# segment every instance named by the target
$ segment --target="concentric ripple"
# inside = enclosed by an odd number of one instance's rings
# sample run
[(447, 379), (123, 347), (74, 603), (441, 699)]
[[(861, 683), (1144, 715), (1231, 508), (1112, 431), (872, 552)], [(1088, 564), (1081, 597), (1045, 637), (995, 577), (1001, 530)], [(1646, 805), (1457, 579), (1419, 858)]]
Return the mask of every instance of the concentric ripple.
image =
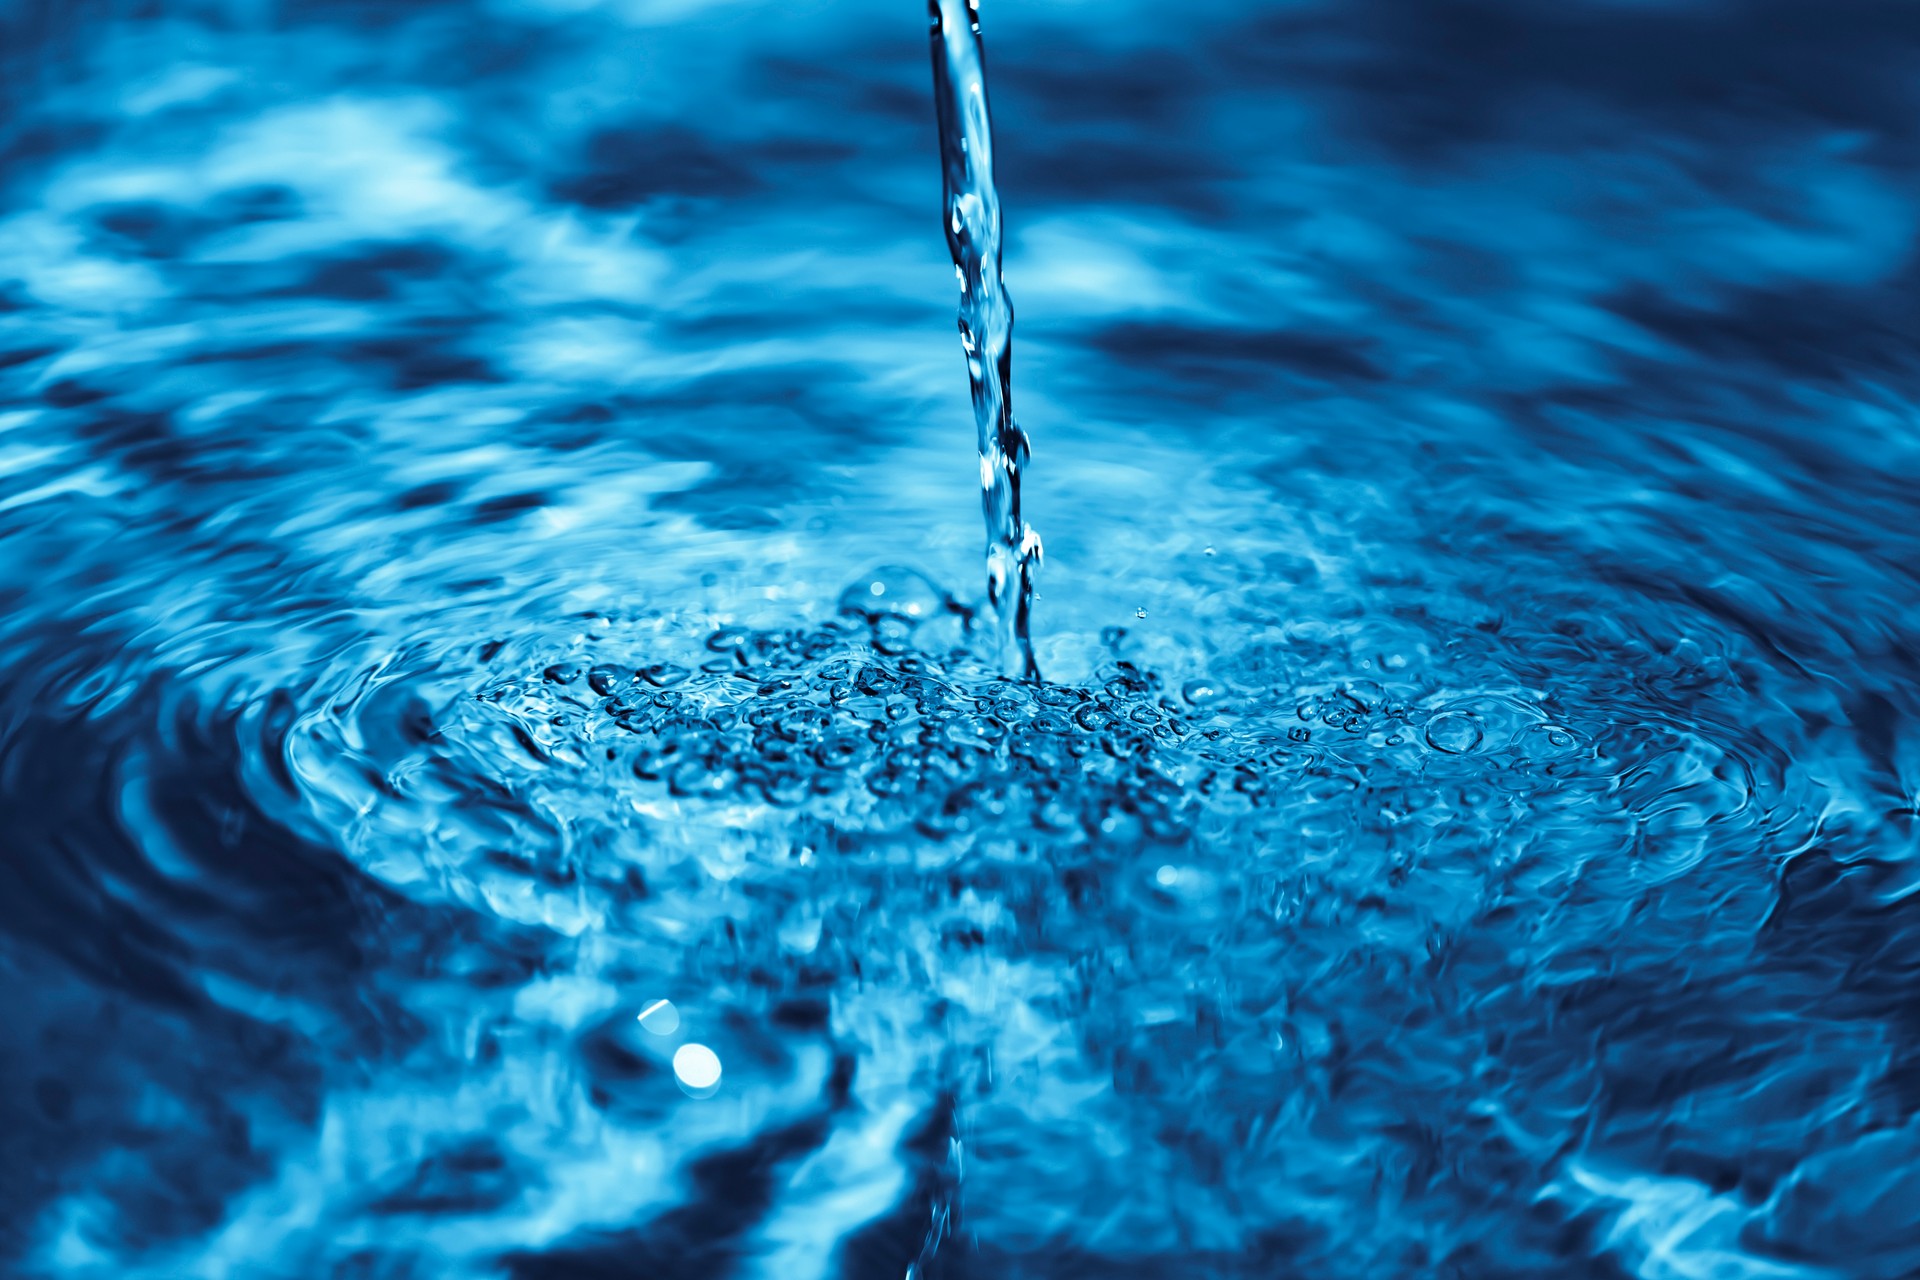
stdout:
[[(964, 645), (968, 616), (916, 573), (888, 568), (852, 584), (840, 619), (810, 628), (689, 630), (671, 617), (587, 618), (582, 629), (367, 671), (292, 722), (284, 744), (298, 811), (374, 879), (419, 904), (470, 911), (536, 943), (525, 978), (453, 973), (414, 1012), (438, 1025), (440, 1070), (466, 1094), (469, 1118), (387, 1176), (420, 1180), (464, 1151), (515, 1197), (460, 1192), (434, 1205), (440, 1240), (568, 1239), (560, 1254), (507, 1255), (515, 1275), (723, 1254), (758, 1274), (841, 1274), (858, 1257), (1052, 1275), (1065, 1254), (1243, 1274), (1283, 1259), (1357, 1276), (1497, 1255), (1547, 1267), (1574, 1230), (1628, 1266), (1658, 1255), (1768, 1274), (1760, 1203), (1736, 1195), (1752, 1108), (1780, 1088), (1831, 1092), (1820, 1140), (1841, 1147), (1870, 1130), (1863, 1052), (1886, 1059), (1885, 1032), (1813, 1014), (1804, 959), (1766, 946), (1783, 921), (1774, 868), (1817, 838), (1816, 819), (1790, 805), (1782, 760), (1659, 718), (1659, 698), (1626, 675), (1604, 701), (1498, 678), (1506, 646), (1438, 658), (1442, 635), (1317, 623), (1228, 655), (1180, 688), (1130, 658), (1124, 633), (1084, 685), (1008, 682)], [(1669, 676), (1753, 719), (1742, 645), (1670, 655)], [(695, 1045), (726, 1066), (727, 1107), (702, 1110), (679, 1055)], [(416, 1125), (376, 1111), (342, 1136), (350, 1148)], [(726, 1208), (750, 1166), (760, 1188), (752, 1211)], [(1791, 1197), (1781, 1169), (1749, 1192)], [(663, 999), (677, 1020), (648, 1024)]]
[(506, 0), (75, 3), (0, 5), (0, 983), (0, 1274), (64, 1280), (1276, 1280), (1901, 1280), (1920, 1272), (1920, 659), (1916, 21), (1897, 5), (1427, 2), (992, 7), (995, 166), (1021, 323), (1022, 411), (1042, 452), (1022, 480), (1050, 556), (1031, 618), (1040, 682), (1003, 679), (978, 591), (980, 481), (954, 339), (923, 11), (909, 4)]

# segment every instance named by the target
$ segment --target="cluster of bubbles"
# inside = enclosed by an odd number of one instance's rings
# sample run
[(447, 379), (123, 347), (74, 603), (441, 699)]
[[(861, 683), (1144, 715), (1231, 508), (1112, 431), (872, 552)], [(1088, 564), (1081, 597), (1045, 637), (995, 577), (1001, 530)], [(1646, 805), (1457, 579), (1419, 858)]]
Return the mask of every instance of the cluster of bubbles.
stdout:
[(824, 820), (844, 846), (906, 834), (933, 841), (1043, 843), (1051, 847), (1177, 844), (1189, 839), (1200, 810), (1251, 810), (1283, 803), (1274, 781), (1290, 772), (1328, 777), (1353, 768), (1419, 773), (1437, 759), (1480, 756), (1525, 769), (1581, 754), (1575, 733), (1514, 694), (1441, 695), (1393, 672), (1301, 688), (1248, 660), (1175, 684), (1121, 655), (1126, 633), (1111, 627), (1102, 637), (1112, 655), (1083, 685), (1002, 679), (965, 644), (921, 647), (929, 639), (962, 636), (971, 618), (918, 574), (883, 569), (845, 593), (840, 618), (812, 628), (763, 630), (723, 625), (705, 636), (699, 656), (632, 663), (587, 653), (490, 682), (472, 697), (521, 730), (529, 749), (613, 775), (663, 803), (764, 804)]
[[(1779, 880), (1782, 851), (1843, 847), (1833, 808), (1810, 805), (1792, 684), (1735, 637), (1619, 626), (1591, 606), (1496, 630), (1321, 608), (1296, 625), (1242, 628), (1238, 648), (1174, 659), (1114, 627), (1080, 679), (1009, 681), (981, 653), (972, 615), (919, 573), (888, 568), (859, 578), (827, 619), (771, 628), (664, 612), (560, 617), (541, 627), (342, 652), (320, 685), (246, 712), (241, 772), (263, 812), (381, 886), (351, 998), (408, 1048), (389, 1063), (357, 1051), (328, 1088), (317, 1148), (235, 1209), (217, 1247), (282, 1255), (321, 1275), (350, 1247), (311, 1224), (360, 1221), (369, 1186), (385, 1213), (431, 1213), (446, 1274), (568, 1275), (719, 1248), (778, 1275), (940, 1274), (957, 1256), (1014, 1277), (1069, 1248), (1106, 1262), (1134, 1253), (1210, 1277), (1297, 1268), (1329, 1275), (1548, 1274), (1583, 1230), (1628, 1265), (1666, 1249), (1760, 1266), (1750, 1240), (1820, 1218), (1785, 1175), (1736, 1195), (1720, 1185), (1748, 1138), (1742, 1110), (1811, 1071), (1833, 1117), (1815, 1138), (1841, 1152), (1875, 1122), (1868, 1090), (1896, 1072), (1893, 1033), (1874, 1005), (1836, 1022), (1811, 1003), (1823, 960), (1768, 941), (1800, 914), (1847, 909), (1818, 867)], [(1702, 1044), (1766, 1046), (1708, 1075), (1688, 1074)], [(282, 982), (221, 998), (280, 1018)], [(1797, 1044), (1853, 1045), (1860, 1078), (1820, 1075), (1837, 1057)], [(1671, 1043), (1643, 1011), (1657, 1006), (1692, 1029)], [(257, 1137), (305, 1150), (292, 1124)], [(1672, 1148), (1695, 1163), (1671, 1170), (1648, 1154)]]
[[(1361, 1204), (1380, 1177), (1401, 1177), (1425, 1108), (1470, 1134), (1473, 1065), (1525, 1020), (1501, 998), (1599, 942), (1637, 891), (1692, 866), (1710, 831), (1739, 828), (1751, 783), (1722, 751), (1684, 735), (1552, 714), (1546, 694), (1445, 678), (1417, 646), (1375, 647), (1340, 670), (1323, 645), (1250, 645), (1185, 678), (1149, 670), (1115, 628), (1092, 678), (1075, 683), (1009, 681), (974, 651), (971, 615), (918, 573), (887, 568), (856, 581), (834, 618), (810, 627), (689, 631), (672, 618), (598, 619), (541, 648), (489, 646), (472, 665), (392, 672), (306, 720), (291, 751), (312, 791), (330, 791), (355, 858), (395, 884), (484, 906), (498, 918), (580, 940), (558, 967), (635, 994), (617, 1061), (666, 1052), (685, 1106), (733, 1096), (749, 1136), (788, 1115), (803, 1044), (827, 1043), (838, 1065), (815, 1083), (877, 1115), (948, 1114), (956, 1155), (940, 1160), (938, 1205), (1004, 1244), (1081, 1237), (1094, 1220), (1153, 1250), (1211, 1249), (1242, 1257), (1263, 1231), (1299, 1228), (1303, 1176), (1324, 1196)], [(1073, 1191), (1056, 1185), (1059, 1152), (1092, 1150), (1116, 1134), (1154, 1170), (1093, 1172)], [(1432, 1243), (1382, 1209), (1369, 1247), (1399, 1267)], [(1554, 941), (1537, 931), (1582, 892), (1618, 899)], [(1364, 1224), (1315, 1227), (1308, 1253), (1349, 1249)], [(1492, 1195), (1505, 1167), (1432, 1194)], [(1555, 1156), (1540, 1146), (1509, 1155), (1539, 1180)], [(1439, 1057), (1416, 1067), (1407, 1055), (1423, 1042)], [(658, 1102), (632, 1113), (658, 1124)]]

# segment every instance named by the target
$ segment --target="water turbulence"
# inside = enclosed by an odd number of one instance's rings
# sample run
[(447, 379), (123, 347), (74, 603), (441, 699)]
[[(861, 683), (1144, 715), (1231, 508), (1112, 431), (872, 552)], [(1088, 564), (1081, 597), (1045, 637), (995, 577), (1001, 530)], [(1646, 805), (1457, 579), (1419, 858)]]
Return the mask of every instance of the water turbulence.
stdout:
[[(920, 14), (887, 0), (829, 24), (809, 5), (309, 2), (0, 8), (0, 911), (0, 1274), (40, 1280), (1537, 1280), (1905, 1280), (1920, 1273), (1920, 557), (1920, 365), (1894, 337), (1912, 318), (1917, 184), (1852, 116), (1895, 94), (1896, 122), (1920, 120), (1891, 7), (1834, 5), (1810, 25), (1650, 4), (1474, 5), (1491, 56), (1398, 5), (1205, 6), (1065, 28), (1035, 5), (995, 29), (1004, 183), (1022, 196), (1024, 337), (1065, 474), (1047, 527), (1072, 576), (1049, 594), (1042, 679), (1025, 628), (1037, 542), (1023, 524), (984, 89), (970, 10), (934, 10), (943, 164), (981, 443), (997, 648), (975, 644), (976, 517), (950, 476), (948, 268), (924, 218), (930, 181)], [(1683, 146), (1702, 83), (1765, 77), (1785, 109), (1754, 128), (1718, 114)], [(1886, 74), (1835, 78), (1834, 43)]]
[(967, 363), (977, 432), (983, 507), (987, 531), (988, 600), (1003, 661), (1028, 679), (1039, 677), (1029, 629), (1034, 575), (1041, 558), (1040, 536), (1022, 519), (1021, 478), (1029, 458), (1029, 440), (1013, 417), (1011, 391), (1013, 309), (1002, 274), (1002, 213), (993, 174), (992, 130), (977, 9), (972, 0), (929, 0), (930, 31), (942, 170), (946, 237), (962, 292), (958, 322)]

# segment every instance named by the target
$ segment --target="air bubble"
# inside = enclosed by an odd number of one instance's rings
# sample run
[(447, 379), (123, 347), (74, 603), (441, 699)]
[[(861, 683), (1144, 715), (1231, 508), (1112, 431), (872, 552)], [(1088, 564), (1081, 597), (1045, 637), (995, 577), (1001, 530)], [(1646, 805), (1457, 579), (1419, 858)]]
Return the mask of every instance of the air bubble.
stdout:
[(1448, 713), (1436, 717), (1426, 728), (1426, 741), (1435, 750), (1450, 754), (1463, 754), (1471, 751), (1481, 743), (1484, 735), (1481, 726), (1466, 714)]
[(597, 665), (588, 674), (588, 682), (593, 691), (602, 696), (610, 696), (631, 681), (632, 673), (624, 669), (608, 665)]
[(649, 665), (639, 673), (644, 680), (653, 685), (664, 688), (676, 686), (685, 683), (693, 674), (686, 668), (672, 662), (657, 662)]
[(1095, 703), (1087, 703), (1073, 711), (1073, 719), (1080, 728), (1090, 733), (1101, 733), (1112, 728), (1117, 722), (1116, 717), (1109, 711)]
[(1210, 707), (1219, 703), (1225, 696), (1223, 691), (1211, 681), (1203, 679), (1194, 679), (1186, 682), (1182, 687), (1182, 696), (1190, 705), (1200, 708)]
[(839, 599), (838, 610), (843, 615), (860, 617), (871, 623), (887, 619), (897, 619), (909, 626), (946, 613), (949, 607), (947, 594), (926, 575), (908, 567), (889, 565), (874, 570), (848, 586)]

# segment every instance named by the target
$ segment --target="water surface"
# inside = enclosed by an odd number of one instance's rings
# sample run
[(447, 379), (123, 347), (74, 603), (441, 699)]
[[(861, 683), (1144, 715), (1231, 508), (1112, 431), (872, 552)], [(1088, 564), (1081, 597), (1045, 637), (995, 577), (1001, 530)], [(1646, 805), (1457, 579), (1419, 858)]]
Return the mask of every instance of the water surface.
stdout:
[(924, 14), (915, 4), (545, 0), (100, 2), (0, 9), (0, 594), (0, 977), (0, 1259), (19, 1276), (134, 1277), (1361, 1277), (1903, 1278), (1920, 1267), (1916, 754), (1916, 19), (1896, 4), (1321, 3), (986, 6), (1007, 272), (1021, 303), (1021, 416), (1037, 443), (1024, 501), (1049, 538), (1033, 633), (1043, 683), (1007, 681), (980, 647), (979, 475), (954, 323)]

